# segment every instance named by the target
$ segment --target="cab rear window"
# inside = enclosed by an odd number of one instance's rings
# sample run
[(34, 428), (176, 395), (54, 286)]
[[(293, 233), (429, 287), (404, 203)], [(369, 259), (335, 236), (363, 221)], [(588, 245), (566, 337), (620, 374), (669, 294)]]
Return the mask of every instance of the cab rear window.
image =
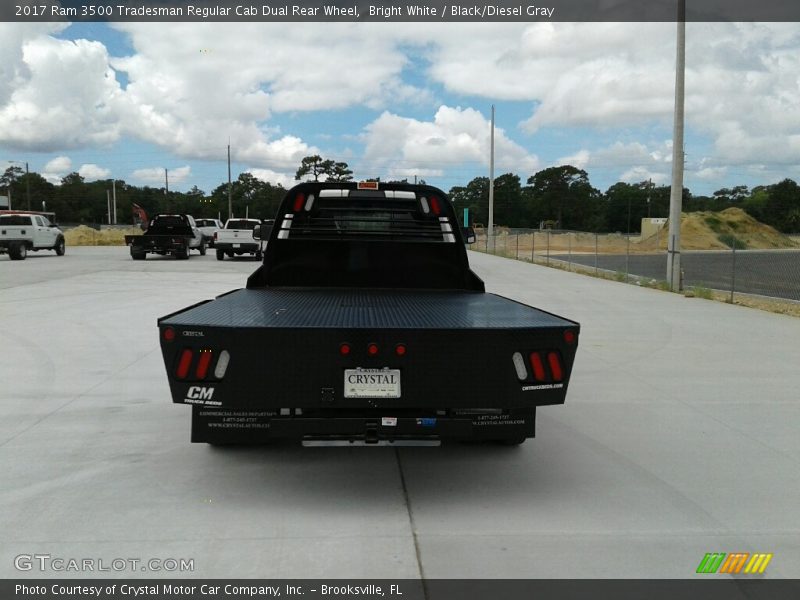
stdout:
[(30, 216), (12, 215), (0, 215), (0, 226), (28, 226), (32, 224)]

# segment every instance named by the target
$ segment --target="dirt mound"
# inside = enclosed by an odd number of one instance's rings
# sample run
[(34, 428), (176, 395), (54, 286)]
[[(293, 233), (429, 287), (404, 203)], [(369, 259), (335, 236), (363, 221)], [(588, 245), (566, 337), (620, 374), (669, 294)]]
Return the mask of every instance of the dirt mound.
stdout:
[[(737, 249), (760, 249), (799, 248), (800, 244), (769, 226), (758, 221), (741, 209), (733, 207), (720, 212), (695, 212), (682, 214), (681, 229), (681, 248), (685, 250), (729, 250), (735, 244)], [(667, 248), (668, 224), (659, 233), (635, 243), (640, 246), (654, 247), (657, 234), (659, 247), (663, 250)]]
[(124, 236), (127, 234), (142, 234), (141, 230), (135, 227), (97, 230), (93, 228), (83, 225), (67, 230), (64, 233), (67, 246), (118, 246), (125, 245)]

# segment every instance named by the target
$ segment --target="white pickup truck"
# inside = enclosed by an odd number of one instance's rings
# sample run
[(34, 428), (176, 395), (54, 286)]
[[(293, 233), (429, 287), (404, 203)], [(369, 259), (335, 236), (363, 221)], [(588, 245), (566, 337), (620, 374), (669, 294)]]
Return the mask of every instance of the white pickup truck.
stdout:
[(195, 219), (198, 228), (202, 234), (206, 246), (213, 247), (215, 235), (223, 226), (222, 222), (218, 219), (204, 218)]
[(217, 260), (223, 260), (226, 255), (232, 259), (234, 255), (253, 254), (259, 262), (262, 258), (262, 241), (254, 237), (253, 232), (261, 223), (260, 219), (234, 218), (227, 221), (224, 228), (219, 230), (215, 235), (214, 244)]
[(51, 223), (45, 215), (21, 213), (0, 214), (0, 254), (8, 253), (11, 260), (25, 260), (28, 251), (49, 250), (54, 250), (58, 256), (63, 256), (65, 252), (65, 241), (63, 233), (59, 228)]

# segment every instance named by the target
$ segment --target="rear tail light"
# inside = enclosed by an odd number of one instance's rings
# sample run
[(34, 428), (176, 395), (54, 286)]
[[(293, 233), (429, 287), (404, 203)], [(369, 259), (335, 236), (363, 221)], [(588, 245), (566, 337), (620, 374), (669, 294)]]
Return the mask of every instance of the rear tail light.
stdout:
[(351, 346), (347, 343), (341, 343), (339, 347), (339, 352), (342, 356), (346, 356), (350, 354), (351, 352)]
[(530, 355), (530, 361), (533, 372), (534, 378), (538, 381), (545, 381), (546, 377), (544, 366), (540, 352), (532, 352)]
[(563, 371), (559, 354), (554, 351), (550, 351), (547, 356), (548, 364), (554, 381), (559, 382), (563, 380)]
[(403, 356), (407, 353), (407, 348), (405, 344), (399, 343), (401, 344), (397, 344), (395, 348), (395, 352), (397, 356)]
[(524, 360), (520, 352), (515, 352), (512, 357), (512, 359), (516, 372), (518, 378), (521, 382), (526, 379), (528, 375)]
[(378, 354), (379, 350), (378, 345), (374, 343), (370, 343), (372, 344), (369, 344), (367, 349), (368, 353), (370, 356), (374, 356)]
[(176, 377), (180, 379), (184, 379), (187, 377), (192, 362), (193, 354), (190, 349), (184, 349), (181, 353), (176, 371)]
[(227, 350), (223, 350), (218, 357), (216, 365), (214, 371), (214, 377), (218, 379), (222, 379), (225, 374), (229, 364), (230, 358), (229, 352)]
[(208, 373), (208, 372), (212, 357), (212, 352), (209, 350), (202, 350), (200, 354), (197, 367), (196, 368), (196, 378), (200, 380), (205, 379)]
[(431, 196), (429, 201), (431, 209), (434, 215), (439, 216), (441, 212), (441, 208), (439, 200), (436, 196)]
[(295, 199), (293, 209), (294, 207), (294, 212), (299, 212), (303, 209), (305, 202), (305, 197), (303, 193), (298, 193)]
[(570, 344), (574, 343), (576, 339), (576, 335), (574, 331), (572, 330), (565, 330), (563, 336), (566, 343)]
[(168, 327), (163, 330), (163, 339), (168, 342), (172, 342), (175, 338), (176, 336), (175, 331), (172, 327)]
[(218, 232), (215, 231), (213, 235), (213, 238), (215, 242), (217, 241), (218, 237)]

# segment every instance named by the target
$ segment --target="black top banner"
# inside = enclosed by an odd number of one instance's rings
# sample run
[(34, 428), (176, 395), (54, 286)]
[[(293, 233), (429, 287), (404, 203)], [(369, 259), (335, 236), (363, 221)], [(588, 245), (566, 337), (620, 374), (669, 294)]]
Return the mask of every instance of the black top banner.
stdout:
[(679, 4), (685, 2), (685, 21), (690, 22), (800, 22), (800, 3), (796, 0), (543, 0), (539, 1), (505, 0), (467, 2), (447, 0), (425, 1), (392, 1), (330, 0), (297, 2), (271, 1), (235, 2), (224, 0), (175, 1), (171, 0), (25, 1), (13, 1), (0, 4), (0, 21), (12, 22), (71, 21), (210, 22), (513, 22), (667, 22), (680, 20)]

